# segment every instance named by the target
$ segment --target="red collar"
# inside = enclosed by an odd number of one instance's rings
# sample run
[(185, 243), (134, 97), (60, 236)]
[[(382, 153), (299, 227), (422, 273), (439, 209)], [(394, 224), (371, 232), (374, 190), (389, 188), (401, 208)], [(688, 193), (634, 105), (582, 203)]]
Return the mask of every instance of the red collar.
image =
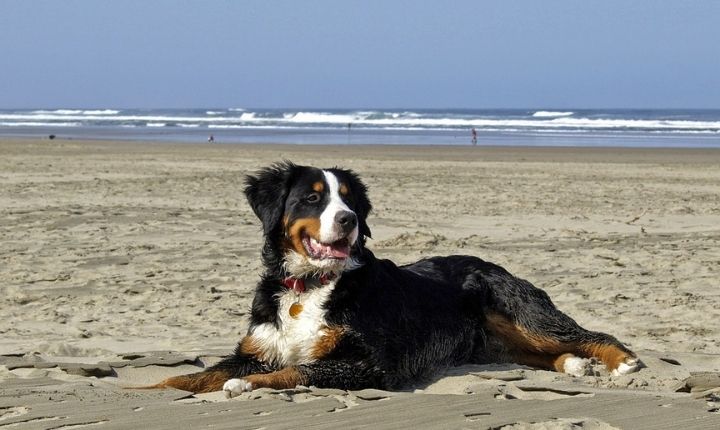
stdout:
[[(283, 285), (297, 293), (303, 293), (306, 289), (306, 283), (309, 279), (301, 278), (288, 277), (283, 280)], [(320, 285), (326, 285), (337, 277), (334, 273), (326, 274), (324, 273), (317, 278)]]

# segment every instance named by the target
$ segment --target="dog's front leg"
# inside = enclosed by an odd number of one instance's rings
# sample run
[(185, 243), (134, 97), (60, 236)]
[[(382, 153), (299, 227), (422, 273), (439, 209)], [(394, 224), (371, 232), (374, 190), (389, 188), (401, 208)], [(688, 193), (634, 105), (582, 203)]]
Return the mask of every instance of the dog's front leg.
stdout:
[(382, 379), (383, 372), (376, 368), (362, 363), (353, 363), (337, 360), (321, 360), (310, 364), (287, 367), (277, 371), (261, 374), (254, 374), (239, 378), (230, 379), (224, 384), (223, 389), (227, 397), (234, 397), (243, 392), (259, 388), (288, 389), (300, 385), (344, 389), (383, 388)]
[(238, 345), (234, 353), (202, 372), (172, 377), (164, 380), (158, 384), (146, 388), (164, 388), (171, 387), (196, 393), (203, 393), (221, 390), (228, 379), (244, 377), (248, 375), (272, 372), (275, 368), (263, 361), (258, 349), (254, 345), (253, 339), (247, 335)]

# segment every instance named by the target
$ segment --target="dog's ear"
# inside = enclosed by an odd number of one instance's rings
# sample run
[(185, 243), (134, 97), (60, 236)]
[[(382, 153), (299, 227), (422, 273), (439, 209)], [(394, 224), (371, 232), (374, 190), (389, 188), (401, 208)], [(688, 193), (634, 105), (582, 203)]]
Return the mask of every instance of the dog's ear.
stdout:
[(276, 163), (259, 171), (254, 175), (248, 175), (245, 179), (246, 186), (244, 190), (247, 199), (254, 213), (262, 222), (264, 234), (273, 237), (280, 227), (285, 205), (285, 201), (288, 195), (291, 183), (298, 166), (288, 161), (280, 163)]
[(351, 170), (343, 169), (330, 169), (339, 172), (349, 180), (346, 181), (350, 189), (350, 191), (355, 201), (354, 210), (358, 218), (358, 225), (360, 236), (371, 238), (371, 231), (366, 221), (368, 216), (372, 209), (367, 192), (367, 188), (356, 173)]

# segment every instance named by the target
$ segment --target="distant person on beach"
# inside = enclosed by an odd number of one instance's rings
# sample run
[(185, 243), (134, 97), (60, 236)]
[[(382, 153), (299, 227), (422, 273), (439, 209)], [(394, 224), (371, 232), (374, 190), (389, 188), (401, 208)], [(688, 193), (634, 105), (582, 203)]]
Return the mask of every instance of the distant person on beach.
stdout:
[(473, 145), (477, 145), (477, 132), (475, 128), (473, 127), (471, 130), (472, 139), (472, 143)]
[(214, 137), (212, 134), (207, 138), (209, 139), (207, 139), (209, 143), (214, 143)]

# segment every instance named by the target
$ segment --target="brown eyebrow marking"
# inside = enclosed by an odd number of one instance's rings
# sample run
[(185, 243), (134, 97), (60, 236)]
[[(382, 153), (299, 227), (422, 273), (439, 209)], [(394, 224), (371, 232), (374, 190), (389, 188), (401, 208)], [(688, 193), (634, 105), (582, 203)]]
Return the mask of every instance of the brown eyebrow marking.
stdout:
[(345, 183), (341, 183), (339, 189), (339, 193), (344, 196), (346, 196), (349, 192), (349, 190), (346, 184)]
[(312, 187), (314, 191), (318, 192), (319, 193), (323, 192), (324, 188), (324, 183), (320, 181), (313, 183)]

